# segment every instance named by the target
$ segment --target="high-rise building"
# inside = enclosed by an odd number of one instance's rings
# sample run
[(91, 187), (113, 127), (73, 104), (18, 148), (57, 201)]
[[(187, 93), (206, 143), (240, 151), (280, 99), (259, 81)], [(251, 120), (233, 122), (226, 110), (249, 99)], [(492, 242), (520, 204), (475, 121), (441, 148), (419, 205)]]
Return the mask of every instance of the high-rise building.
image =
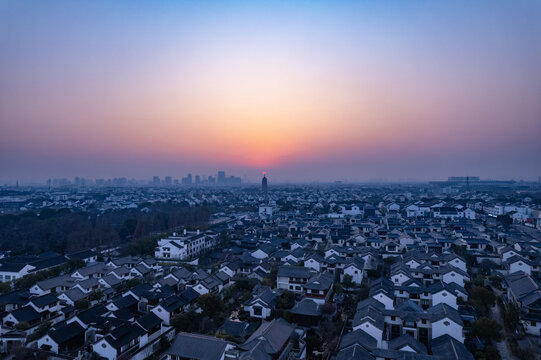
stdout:
[(215, 185), (216, 181), (215, 177), (211, 176), (208, 176), (208, 184), (211, 185)]
[(220, 185), (225, 185), (226, 183), (226, 178), (225, 171), (219, 171), (218, 173), (217, 180), (217, 184)]
[(262, 192), (265, 194), (267, 194), (268, 188), (268, 182), (266, 176), (266, 172), (263, 172), (262, 185)]
[(153, 183), (152, 181), (153, 185), (157, 186), (155, 185), (160, 185), (160, 180), (159, 176), (154, 176), (153, 179)]
[(198, 175), (196, 175), (195, 178), (195, 184), (198, 185), (201, 183), (201, 177)]
[(166, 176), (165, 179), (165, 185), (170, 186), (172, 185), (172, 177), (170, 176)]

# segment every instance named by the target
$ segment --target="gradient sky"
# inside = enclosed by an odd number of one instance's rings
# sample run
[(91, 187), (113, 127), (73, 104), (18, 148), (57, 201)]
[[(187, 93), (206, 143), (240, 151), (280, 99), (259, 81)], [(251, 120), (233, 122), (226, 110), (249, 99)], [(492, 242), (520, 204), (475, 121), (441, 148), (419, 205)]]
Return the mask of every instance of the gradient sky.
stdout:
[(476, 175), (486, 178), (537, 179), (541, 174), (541, 1), (455, 1), (97, 1), (43, 1), (5, 0), (0, 3), (0, 181), (31, 180), (41, 181), (51, 177), (119, 177), (149, 178), (153, 175), (180, 177), (189, 172), (210, 175), (222, 169), (253, 181), (266, 169), (272, 181), (437, 179), (462, 175)]

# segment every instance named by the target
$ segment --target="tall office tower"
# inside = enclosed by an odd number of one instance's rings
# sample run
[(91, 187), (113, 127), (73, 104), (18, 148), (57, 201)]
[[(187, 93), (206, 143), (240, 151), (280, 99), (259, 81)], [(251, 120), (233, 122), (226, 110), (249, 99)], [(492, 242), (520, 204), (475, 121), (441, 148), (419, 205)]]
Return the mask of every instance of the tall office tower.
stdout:
[(153, 179), (153, 185), (160, 185), (160, 180), (159, 176), (154, 176)]
[(172, 185), (172, 177), (170, 176), (166, 176), (165, 179), (165, 185), (170, 186)]
[(195, 184), (198, 185), (201, 183), (201, 177), (198, 175), (196, 175), (195, 178)]
[(262, 191), (266, 196), (268, 189), (268, 182), (266, 176), (266, 172), (263, 172), (262, 185)]
[(218, 173), (217, 180), (217, 184), (220, 185), (225, 185), (226, 181), (226, 178), (225, 171), (219, 171)]
[(208, 184), (211, 185), (215, 185), (216, 181), (215, 177), (211, 176), (208, 176)]

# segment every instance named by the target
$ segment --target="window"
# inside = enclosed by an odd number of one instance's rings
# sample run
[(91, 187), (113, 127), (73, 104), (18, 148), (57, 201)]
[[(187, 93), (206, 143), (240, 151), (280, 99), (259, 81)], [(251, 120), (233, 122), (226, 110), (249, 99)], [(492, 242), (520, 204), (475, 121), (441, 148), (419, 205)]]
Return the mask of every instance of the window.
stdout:
[(261, 316), (262, 314), (262, 307), (258, 306), (254, 306), (253, 309), (254, 315), (257, 316)]

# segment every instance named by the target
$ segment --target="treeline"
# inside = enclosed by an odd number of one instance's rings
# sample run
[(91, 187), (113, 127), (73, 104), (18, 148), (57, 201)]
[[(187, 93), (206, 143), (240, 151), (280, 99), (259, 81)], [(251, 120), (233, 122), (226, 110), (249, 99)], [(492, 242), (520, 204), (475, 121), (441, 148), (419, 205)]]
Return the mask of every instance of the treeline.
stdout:
[(64, 253), (101, 246), (120, 245), (136, 240), (148, 238), (152, 233), (166, 232), (183, 227), (200, 228), (207, 226), (212, 210), (205, 206), (192, 207), (182, 204), (154, 203), (156, 204), (145, 203), (144, 207), (146, 211), (141, 211), (142, 206), (138, 209), (117, 210), (103, 213), (75, 211), (68, 209), (45, 209), (39, 212), (26, 212), (18, 215), (8, 214), (0, 216), (0, 250), (11, 250), (13, 254), (37, 254), (49, 251)]

